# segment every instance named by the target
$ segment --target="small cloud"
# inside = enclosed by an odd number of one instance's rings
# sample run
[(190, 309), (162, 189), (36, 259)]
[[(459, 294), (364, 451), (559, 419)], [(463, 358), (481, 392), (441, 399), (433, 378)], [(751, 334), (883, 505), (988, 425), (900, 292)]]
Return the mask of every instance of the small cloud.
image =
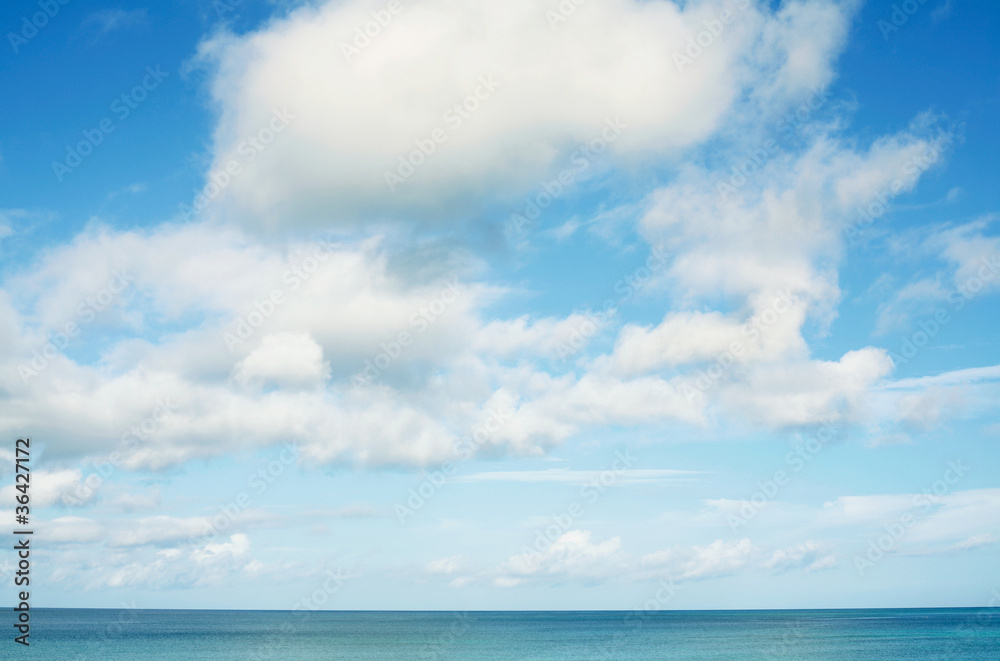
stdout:
[(621, 549), (621, 539), (616, 537), (600, 542), (593, 542), (591, 531), (571, 530), (564, 533), (543, 550), (527, 552), (512, 556), (499, 567), (493, 582), (496, 587), (513, 587), (524, 581), (546, 577), (562, 580), (569, 579), (599, 579), (627, 569)]
[(874, 280), (867, 290), (867, 294), (874, 294), (883, 298), (891, 294), (892, 290), (894, 290), (896, 286), (895, 278), (890, 273), (882, 273), (879, 277)]
[[(68, 502), (76, 504), (82, 504), (90, 502), (95, 494), (95, 490), (86, 486), (83, 481), (83, 475), (81, 469), (63, 469), (65, 470), (43, 471), (33, 472), (31, 500), (34, 507), (47, 507)], [(18, 493), (15, 485), (11, 484), (0, 489), (0, 497), (5, 502), (13, 502)]]
[(55, 219), (55, 214), (49, 211), (19, 208), (0, 208), (0, 241), (14, 235), (29, 235), (38, 227)]
[(148, 185), (142, 182), (137, 182), (115, 191), (110, 192), (107, 196), (107, 199), (113, 199), (124, 194), (130, 194), (135, 195), (148, 191)]
[(923, 391), (901, 397), (897, 404), (897, 415), (901, 423), (909, 429), (917, 431), (929, 431), (939, 426), (943, 419), (954, 416), (963, 409), (964, 401), (961, 392), (953, 388), (944, 388), (931, 386)]
[(149, 490), (140, 492), (122, 491), (114, 491), (109, 494), (102, 494), (102, 504), (117, 510), (128, 512), (151, 510), (159, 507), (162, 503), (162, 496), (158, 487), (154, 487)]
[(114, 9), (102, 10), (89, 15), (83, 20), (82, 27), (94, 33), (92, 43), (97, 41), (107, 34), (116, 30), (142, 26), (150, 24), (146, 9), (142, 8), (128, 11), (120, 9)]
[(574, 218), (567, 221), (560, 226), (550, 230), (547, 232), (558, 241), (562, 241), (572, 236), (581, 225), (580, 221)]
[(910, 436), (904, 433), (892, 433), (869, 437), (865, 444), (869, 448), (874, 448), (891, 445), (898, 445), (912, 443)]
[(456, 482), (470, 483), (489, 482), (552, 483), (575, 484), (587, 484), (612, 475), (618, 484), (641, 484), (665, 481), (672, 481), (692, 475), (702, 474), (702, 471), (696, 471), (669, 469), (632, 469), (615, 474), (608, 470), (574, 470), (563, 468), (514, 471), (496, 471), (476, 473), (456, 478)]
[(223, 542), (217, 543), (211, 542), (207, 544), (202, 548), (194, 550), (191, 554), (191, 559), (198, 564), (206, 564), (211, 563), (220, 558), (228, 556), (237, 557), (245, 555), (250, 546), (249, 537), (245, 534), (240, 533), (231, 535), (228, 542)]
[(1000, 538), (996, 535), (987, 533), (973, 536), (966, 539), (952, 546), (950, 550), (957, 551), (961, 551), (968, 550), (996, 543)]
[(941, 5), (934, 9), (931, 15), (933, 21), (937, 22), (945, 19), (949, 17), (953, 8), (953, 0), (946, 0)]
[(324, 360), (323, 348), (312, 337), (309, 333), (294, 333), (284, 332), (265, 336), (259, 346), (235, 366), (233, 374), (235, 382), (246, 387), (256, 387), (271, 384), (287, 387), (316, 387), (330, 377), (330, 363)]
[(740, 540), (726, 541), (720, 539), (706, 546), (676, 547), (648, 554), (642, 558), (642, 564), (647, 567), (664, 571), (681, 580), (689, 580), (711, 578), (731, 575), (751, 566), (762, 551), (746, 538)]
[(428, 573), (436, 575), (452, 575), (459, 571), (464, 560), (464, 556), (460, 555), (456, 555), (429, 562), (425, 568)]
[(353, 503), (336, 510), (334, 516), (341, 518), (372, 518), (382, 516), (380, 510), (374, 506), (366, 503)]
[(808, 541), (795, 547), (775, 551), (770, 560), (764, 563), (764, 567), (778, 573), (795, 569), (801, 569), (806, 573), (834, 567), (836, 563), (836, 558), (829, 548), (812, 541)]
[(91, 543), (102, 540), (107, 532), (103, 526), (95, 520), (73, 516), (64, 516), (45, 522), (36, 523), (40, 537), (47, 543), (56, 544)]
[(30, 220), (32, 213), (24, 209), (0, 209), (0, 241), (16, 233), (14, 227), (19, 221)]

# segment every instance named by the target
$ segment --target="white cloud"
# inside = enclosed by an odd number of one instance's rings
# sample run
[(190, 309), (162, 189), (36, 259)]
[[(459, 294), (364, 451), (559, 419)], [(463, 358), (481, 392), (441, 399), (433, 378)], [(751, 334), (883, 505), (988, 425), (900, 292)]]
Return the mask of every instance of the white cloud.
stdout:
[(131, 10), (115, 9), (107, 9), (95, 12), (89, 15), (83, 20), (82, 25), (94, 32), (94, 41), (115, 30), (124, 29), (149, 24), (149, 19), (145, 8)]
[(594, 361), (594, 368), (625, 375), (657, 373), (669, 378), (688, 370), (676, 383), (706, 409), (773, 428), (808, 425), (834, 419), (856, 424), (869, 414), (866, 393), (891, 372), (893, 365), (885, 351), (870, 347), (849, 352), (836, 361), (811, 359), (804, 331), (809, 322), (823, 335), (835, 317), (840, 297), (837, 267), (842, 256), (844, 227), (856, 222), (856, 210), (884, 189), (909, 190), (925, 170), (912, 165), (933, 143), (929, 136), (937, 120), (926, 114), (917, 117), (907, 129), (861, 149), (819, 132), (801, 152), (784, 152), (774, 146), (748, 176), (737, 179), (721, 167), (714, 171), (692, 166), (684, 167), (675, 181), (650, 194), (639, 227), (647, 242), (670, 254), (672, 259), (659, 278), (672, 296), (671, 309), (656, 326), (624, 325), (611, 355)]
[(152, 517), (146, 517), (130, 521), (126, 525), (123, 520), (119, 522), (120, 528), (111, 535), (108, 543), (112, 546), (136, 546), (150, 544), (160, 544), (179, 541), (187, 541), (208, 534), (213, 530), (211, 520), (207, 517), (195, 517), (183, 518), (161, 515)]
[[(760, 4), (711, 0), (679, 8), (674, 2), (623, 0), (582, 5), (555, 30), (548, 23), (545, 6), (525, 0), (431, 0), (406, 6), (356, 58), (347, 59), (342, 49), (371, 18), (371, 3), (353, 0), (303, 8), (246, 37), (223, 33), (202, 44), (202, 58), (214, 65), (213, 93), (222, 111), (215, 135), (214, 170), (234, 160), (243, 167), (220, 196), (255, 222), (271, 227), (385, 214), (433, 212), (451, 216), (491, 197), (532, 189), (579, 145), (599, 136), (607, 120), (619, 118), (628, 126), (611, 147), (609, 157), (621, 162), (649, 154), (674, 154), (711, 136), (744, 92), (750, 92), (752, 112), (776, 112), (811, 89), (824, 86), (832, 79), (831, 60), (841, 49), (856, 2), (791, 1), (775, 12)], [(410, 179), (389, 192), (384, 174), (439, 128), (445, 137)], [(674, 55), (726, 9), (736, 15), (723, 34), (689, 66), (678, 66)], [(295, 115), (262, 151), (245, 142), (270, 124), (275, 107)], [(463, 120), (451, 120), (446, 112), (478, 90), (477, 108)], [(482, 80), (497, 81), (490, 92)], [(303, 86), (301, 80), (324, 81)]]
[(960, 415), (965, 403), (965, 397), (956, 389), (938, 389), (932, 388), (920, 392), (902, 396), (899, 400), (899, 421), (909, 428), (924, 431), (933, 429), (940, 425), (944, 418)]
[(745, 569), (760, 558), (761, 550), (747, 538), (731, 541), (717, 540), (706, 546), (676, 547), (646, 555), (642, 559), (643, 566), (665, 573), (675, 580), (701, 579), (729, 575)]
[[(493, 471), (460, 476), (453, 480), (457, 482), (515, 482), (585, 484), (601, 476), (604, 471), (573, 470), (561, 468), (554, 469), (521, 471)], [(699, 473), (699, 471), (692, 471), (665, 469), (630, 469), (616, 475), (616, 484), (649, 483), (674, 480)]]
[(797, 571), (808, 573), (835, 566), (836, 560), (832, 545), (809, 540), (791, 547), (772, 550), (754, 543), (750, 539), (728, 540), (719, 539), (705, 545), (679, 545), (638, 556), (624, 550), (619, 536), (594, 542), (592, 531), (570, 529), (541, 550), (528, 550), (511, 556), (497, 566), (481, 571), (463, 571), (465, 557), (444, 558), (428, 565), (425, 571), (431, 574), (445, 574), (453, 579), (449, 582), (454, 588), (476, 583), (486, 583), (505, 588), (542, 582), (583, 581), (645, 582), (657, 578), (667, 578), (673, 581), (702, 580), (750, 572), (768, 571), (774, 573)]
[(660, 324), (652, 328), (626, 325), (619, 335), (611, 360), (616, 372), (628, 374), (642, 373), (680, 365), (716, 361), (723, 355), (735, 362), (747, 362), (784, 356), (803, 356), (808, 352), (805, 343), (798, 332), (805, 319), (805, 307), (783, 293), (776, 296), (755, 296), (752, 310), (748, 311), (745, 319), (736, 319), (717, 312), (669, 312)]
[(592, 335), (599, 330), (591, 318), (586, 315), (574, 313), (563, 319), (547, 318), (532, 320), (527, 315), (509, 320), (493, 320), (483, 326), (476, 336), (474, 348), (504, 358), (531, 355), (553, 358), (560, 357), (560, 351), (568, 352), (574, 340), (574, 335)]
[(997, 216), (989, 215), (961, 225), (941, 224), (928, 227), (921, 227), (893, 240), (891, 244), (896, 252), (910, 256), (930, 257), (947, 265), (928, 276), (922, 276), (904, 285), (880, 306), (875, 332), (882, 333), (909, 328), (917, 318), (931, 324), (927, 317), (943, 312), (951, 318), (974, 299), (996, 292), (1000, 286), (1000, 237), (986, 233), (996, 224)]
[(927, 245), (931, 248), (937, 247), (940, 251), (940, 256), (951, 264), (954, 269), (953, 281), (956, 289), (974, 296), (1000, 288), (1000, 236), (987, 236), (986, 231), (997, 222), (997, 216), (987, 216), (976, 221), (955, 227), (941, 228), (927, 239)]
[(219, 585), (243, 574), (252, 575), (260, 573), (261, 563), (249, 555), (250, 541), (246, 535), (237, 533), (229, 536), (227, 541), (211, 542), (189, 548), (168, 548), (159, 550), (151, 554), (147, 552), (141, 553), (141, 560), (132, 559), (136, 556), (117, 556), (100, 567), (92, 568), (89, 573), (89, 586), (148, 588), (181, 588)]
[[(30, 473), (29, 493), (32, 507), (46, 507), (58, 504), (70, 503), (76, 505), (87, 503), (93, 498), (95, 491), (84, 486), (82, 471), (78, 469), (65, 469), (61, 470), (38, 470)], [(16, 490), (16, 483), (0, 488), (0, 500), (6, 503), (12, 503), (23, 492)]]
[[(678, 378), (608, 373), (598, 359), (588, 373), (553, 376), (531, 361), (551, 356), (552, 347), (581, 317), (483, 321), (480, 310), (503, 291), (479, 283), (443, 277), (399, 279), (390, 253), (379, 240), (268, 247), (232, 228), (189, 225), (137, 233), (95, 229), (45, 256), (32, 271), (38, 279), (16, 274), (6, 286), (24, 298), (0, 322), (0, 334), (9, 336), (13, 350), (0, 380), (14, 396), (0, 402), (0, 423), (13, 431), (31, 423), (56, 458), (111, 452), (131, 429), (145, 422), (149, 433), (124, 456), (124, 468), (160, 468), (200, 457), (294, 440), (309, 461), (424, 465), (452, 458), (455, 442), (477, 430), (492, 409), (512, 412), (484, 443), (485, 450), (537, 456), (587, 427), (611, 425), (638, 426), (673, 421), (704, 425), (704, 403), (687, 400)], [(841, 361), (762, 366), (737, 387), (720, 390), (727, 405), (765, 424), (796, 425), (850, 410), (887, 366), (877, 351), (848, 353)], [(61, 354), (25, 384), (17, 375), (17, 366), (26, 364), (48, 330), (61, 327), (115, 268), (129, 273), (135, 295), (100, 323), (113, 339), (97, 365), (80, 365)], [(358, 392), (351, 380), (405, 331), (411, 341), (367, 387)], [(227, 338), (261, 308), (269, 314), (229, 353)], [(159, 329), (191, 315), (204, 321), (182, 333), (162, 333)], [(772, 349), (763, 338), (755, 351), (761, 356), (786, 355), (784, 340)], [(427, 308), (447, 291), (460, 292), (449, 305)], [(798, 338), (796, 313), (789, 309), (790, 335)], [(760, 300), (765, 309), (779, 299), (766, 294)], [(167, 416), (155, 413), (159, 402), (169, 402)], [(277, 290), (279, 303), (264, 305)], [(29, 332), (28, 316), (38, 325)]]
[(1000, 535), (987, 533), (975, 535), (959, 542), (951, 547), (953, 550), (960, 551), (968, 550), (994, 544), (1000, 541)]
[(74, 516), (63, 516), (47, 521), (35, 521), (34, 526), (39, 537), (45, 544), (65, 544), (72, 543), (89, 544), (103, 540), (108, 534), (107, 528), (96, 520)]
[(995, 521), (1000, 520), (1000, 489), (960, 489), (967, 474), (974, 469), (958, 459), (941, 468), (941, 477), (930, 479), (921, 493), (903, 494), (879, 494), (856, 496), (843, 496), (826, 503), (820, 508), (809, 508), (795, 513), (795, 525), (808, 528), (812, 534), (848, 534), (855, 544), (885, 533), (888, 525), (903, 531), (893, 535), (898, 538), (897, 547), (901, 553), (922, 555), (946, 553), (988, 543), (997, 533)]
[(155, 487), (141, 491), (130, 491), (117, 488), (113, 483), (101, 489), (101, 504), (110, 509), (125, 512), (130, 512), (152, 510), (162, 506), (162, 495), (159, 488)]
[(265, 336), (254, 350), (237, 364), (234, 369), (234, 378), (239, 385), (258, 384), (274, 384), (286, 387), (309, 386), (316, 387), (330, 377), (330, 367), (328, 362), (324, 362), (323, 349), (308, 333), (290, 333), (286, 332)]
[(564, 533), (541, 552), (531, 551), (512, 556), (496, 571), (499, 575), (494, 578), (494, 585), (501, 587), (512, 587), (524, 581), (541, 577), (596, 578), (620, 572), (624, 567), (624, 557), (621, 551), (621, 540), (617, 537), (593, 543), (591, 531), (571, 530)]
[(464, 563), (465, 559), (463, 555), (459, 554), (454, 556), (447, 557), (428, 563), (425, 569), (428, 573), (438, 575), (449, 575), (457, 573)]
[(582, 427), (616, 424), (634, 425), (670, 420), (676, 420), (697, 424), (702, 422), (701, 409), (690, 402), (670, 383), (654, 376), (628, 380), (588, 373), (578, 379), (533, 373), (530, 380), (523, 380), (508, 387), (522, 386), (520, 392), (524, 400), (517, 408), (514, 417), (503, 424), (492, 437), (507, 442), (512, 448), (525, 453), (536, 453), (569, 437)]
[(822, 521), (829, 525), (837, 526), (844, 525), (868, 525), (889, 520), (896, 517), (914, 506), (912, 495), (904, 494), (881, 494), (864, 496), (842, 496), (833, 501), (825, 503), (822, 508)]
[(821, 321), (829, 321), (832, 307), (839, 299), (836, 266), (841, 255), (844, 225), (857, 223), (857, 208), (870, 202), (877, 193), (900, 181), (912, 188), (923, 171), (909, 172), (906, 166), (932, 144), (928, 117), (921, 116), (905, 131), (876, 141), (864, 151), (821, 134), (811, 139), (811, 143), (802, 153), (782, 152), (776, 143), (773, 156), (764, 149), (763, 163), (739, 180), (729, 170), (711, 171), (692, 166), (684, 168), (676, 181), (652, 193), (640, 226), (650, 245), (669, 246), (675, 255), (667, 274), (681, 302), (708, 300), (722, 296), (732, 301), (761, 304), (752, 298), (782, 290), (806, 304)]
[(239, 533), (231, 535), (229, 541), (216, 543), (212, 542), (207, 543), (203, 548), (195, 549), (191, 554), (191, 559), (196, 563), (202, 565), (211, 564), (227, 556), (234, 557), (239, 557), (245, 555), (249, 549), (250, 545), (249, 539), (246, 534)]
[[(122, 436), (149, 417), (161, 399), (171, 403), (169, 415), (158, 421), (153, 434), (125, 457), (126, 467), (160, 467), (200, 456), (287, 439), (289, 430), (308, 441), (313, 458), (331, 460), (364, 448), (365, 461), (424, 461), (450, 453), (452, 435), (433, 419), (432, 411), (419, 411), (395, 390), (374, 385), (366, 395), (347, 394), (350, 375), (364, 367), (364, 357), (380, 353), (380, 343), (401, 331), (427, 328), (395, 365), (401, 373), (414, 361), (427, 371), (476, 322), (471, 312), (478, 295), (474, 285), (463, 285), (463, 295), (424, 326), (414, 326), (414, 316), (443, 290), (439, 281), (402, 283), (386, 272), (386, 260), (374, 241), (358, 245), (326, 244), (312, 264), (320, 244), (266, 247), (226, 228), (164, 226), (147, 234), (96, 230), (47, 255), (29, 275), (15, 275), (7, 283), (39, 325), (31, 332), (15, 306), (2, 316), (0, 331), (10, 349), (0, 381), (14, 395), (0, 403), (0, 422), (8, 429), (31, 423), (56, 455), (107, 452), (118, 447)], [(42, 347), (46, 333), (79, 318), (77, 306), (106, 284), (108, 271), (118, 268), (131, 274), (137, 295), (103, 323), (118, 341), (106, 350), (104, 367), (78, 365), (61, 353), (25, 384), (18, 375), (17, 365), (30, 365), (32, 351)], [(225, 338), (278, 287), (284, 303), (270, 304), (268, 322), (229, 353)], [(206, 323), (179, 334), (158, 334), (157, 329), (183, 315), (204, 317)], [(268, 395), (231, 387), (230, 372), (241, 384), (279, 386), (279, 392)], [(329, 376), (340, 382), (336, 392), (315, 391)], [(89, 343), (87, 327), (74, 342)], [(11, 305), (0, 295), (0, 306)]]
[[(487, 306), (511, 292), (471, 279), (473, 259), (449, 256), (450, 273), (413, 266), (418, 252), (400, 249), (393, 228), (384, 235), (314, 244), (260, 238), (224, 223), (167, 224), (150, 230), (116, 232), (96, 224), (5, 282), (0, 304), (0, 337), (11, 350), (0, 384), (13, 395), (0, 402), (0, 430), (34, 425), (58, 460), (109, 451), (165, 397), (174, 409), (123, 462), (126, 469), (157, 468), (293, 439), (306, 461), (425, 465), (453, 457), (455, 442), (477, 431), (493, 408), (512, 411), (483, 445), (488, 452), (538, 456), (587, 427), (706, 423), (718, 409), (770, 427), (802, 426), (833, 417), (853, 421), (865, 417), (865, 395), (891, 368), (883, 353), (869, 347), (830, 361), (811, 360), (802, 328), (811, 319), (824, 330), (836, 313), (839, 223), (928, 144), (928, 118), (861, 151), (822, 135), (800, 154), (775, 157), (736, 197), (719, 196), (716, 173), (687, 167), (675, 181), (650, 195), (638, 225), (649, 244), (669, 246), (674, 259), (665, 278), (675, 303), (656, 326), (625, 325), (610, 356), (581, 361), (557, 377), (539, 365), (588, 320), (582, 315), (487, 319)], [(292, 228), (299, 223), (434, 213), (439, 206), (477, 204), (530, 187), (609, 117), (620, 115), (629, 126), (613, 146), (610, 162), (627, 166), (650, 154), (663, 163), (717, 134), (724, 118), (754, 123), (829, 82), (855, 2), (792, 1), (775, 11), (755, 2), (683, 73), (674, 63), (673, 50), (728, 5), (720, 0), (694, 4), (624, 0), (587, 4), (552, 31), (543, 9), (525, 0), (451, 3), (433, 0), (406, 7), (355, 62), (346, 62), (339, 44), (370, 19), (368, 5), (354, 0), (302, 8), (243, 37), (222, 33), (202, 45), (203, 57), (214, 62), (213, 89), (221, 110), (213, 154), (217, 165), (240, 156), (240, 142), (286, 104), (296, 117), (226, 188), (222, 196), (253, 224)], [(483, 75), (493, 74), (502, 84), (395, 196), (386, 194), (383, 171)], [(62, 329), (117, 271), (129, 274), (128, 290), (98, 312), (92, 322), (102, 330), (78, 341), (100, 359), (81, 365), (62, 353), (26, 384), (14, 375), (53, 330)], [(745, 343), (742, 363), (706, 401), (688, 401), (679, 370), (712, 360), (736, 341)], [(364, 390), (352, 388), (351, 378), (383, 354), (402, 332), (413, 339)], [(419, 328), (412, 320), (447, 286), (462, 292), (434, 320)], [(792, 303), (753, 338), (746, 326), (772, 311), (777, 290)], [(239, 325), (253, 332), (233, 343)], [(300, 85), (302, 75), (325, 83)]]
[(779, 571), (784, 571), (800, 568), (807, 573), (833, 567), (836, 563), (836, 556), (831, 552), (829, 546), (825, 546), (810, 540), (796, 546), (775, 551), (769, 560), (764, 563), (764, 567)]
[(906, 438), (905, 432), (929, 432), (946, 426), (953, 420), (971, 419), (988, 414), (994, 409), (1000, 389), (1000, 365), (955, 370), (931, 376), (887, 380), (872, 389), (869, 400), (871, 407), (882, 422), (876, 426), (875, 436)]
[(729, 410), (740, 414), (743, 418), (774, 427), (812, 425), (831, 420), (852, 423), (862, 421), (870, 414), (866, 399), (868, 392), (892, 372), (893, 363), (884, 350), (868, 348), (849, 352), (838, 361), (814, 361), (763, 366), (751, 373), (745, 382), (724, 389), (722, 396)]
[(903, 379), (899, 379), (885, 384), (886, 389), (931, 389), (952, 386), (961, 386), (979, 382), (1000, 380), (1000, 365), (988, 366), (954, 370), (931, 376)]

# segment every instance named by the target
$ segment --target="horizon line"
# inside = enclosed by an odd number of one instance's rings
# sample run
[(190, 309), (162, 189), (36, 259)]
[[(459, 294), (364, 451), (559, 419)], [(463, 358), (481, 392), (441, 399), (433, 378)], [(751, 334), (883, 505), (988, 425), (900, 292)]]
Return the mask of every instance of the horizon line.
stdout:
[[(322, 613), (632, 613), (638, 611), (654, 613), (743, 612), (788, 611), (792, 612), (823, 611), (907, 611), (930, 610), (973, 610), (977, 609), (992, 610), (996, 607), (979, 605), (977, 606), (930, 606), (908, 607), (834, 607), (812, 608), (761, 608), (697, 609), (646, 609), (642, 608), (630, 609), (503, 609), (499, 610), (481, 609), (290, 609), (242, 608), (126, 608), (139, 611), (223, 611), (227, 612)], [(32, 611), (41, 610), (120, 610), (122, 607), (71, 607), (31, 606)]]

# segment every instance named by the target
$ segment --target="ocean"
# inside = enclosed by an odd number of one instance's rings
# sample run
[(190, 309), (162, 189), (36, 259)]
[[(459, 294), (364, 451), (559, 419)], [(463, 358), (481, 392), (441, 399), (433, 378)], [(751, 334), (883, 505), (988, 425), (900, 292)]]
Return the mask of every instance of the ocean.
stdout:
[(14, 642), (10, 626), (0, 659), (26, 658), (65, 661), (102, 660), (157, 661), (232, 661), (295, 660), (408, 661), (428, 659), (443, 661), (634, 661), (671, 660), (702, 661), (902, 661), (943, 659), (963, 661), (1000, 661), (1000, 609), (961, 609), (596, 612), (396, 612), (85, 609), (31, 609), (30, 650)]

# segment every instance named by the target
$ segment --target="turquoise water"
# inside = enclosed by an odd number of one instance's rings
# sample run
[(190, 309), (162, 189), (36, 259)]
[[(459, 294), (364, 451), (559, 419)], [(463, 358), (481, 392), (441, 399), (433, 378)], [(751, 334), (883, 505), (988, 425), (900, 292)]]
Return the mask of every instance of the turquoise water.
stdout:
[(262, 661), (266, 659), (384, 661), (435, 659), (441, 661), (560, 661), (637, 660), (744, 661), (782, 660), (880, 661), (944, 659), (966, 661), (997, 661), (1000, 657), (1000, 609), (830, 610), (796, 611), (667, 611), (639, 614), (626, 612), (341, 612), (47, 609), (32, 609), (31, 650), (9, 640), (0, 645), (0, 658), (27, 658), (64, 661), (103, 660)]

